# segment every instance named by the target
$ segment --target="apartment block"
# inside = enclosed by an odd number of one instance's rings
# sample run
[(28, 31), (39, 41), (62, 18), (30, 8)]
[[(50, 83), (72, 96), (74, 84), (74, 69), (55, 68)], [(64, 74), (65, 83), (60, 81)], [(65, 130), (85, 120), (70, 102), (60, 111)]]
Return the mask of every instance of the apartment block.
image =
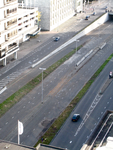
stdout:
[(19, 50), (18, 33), (18, 23), (17, 25), (18, 18), (17, 20), (18, 16), (18, 5), (17, 0), (1, 0), (0, 5), (0, 61), (4, 60), (3, 61), (3, 65), (6, 65), (6, 59), (9, 55), (14, 54), (14, 57), (16, 60), (17, 56), (17, 51)]
[(24, 0), (24, 4), (27, 6), (37, 6), (39, 11), (40, 13), (41, 11), (41, 23), (40, 21), (41, 29), (44, 30), (52, 30), (57, 27), (61, 24), (68, 20), (70, 18), (75, 14), (78, 12), (81, 12), (83, 8), (82, 9), (83, 5), (83, 0), (45, 0), (47, 1), (43, 0)]
[(38, 8), (28, 8), (21, 6), (20, 5), (18, 9), (18, 1), (16, 0), (1, 0), (0, 5), (0, 62), (3, 62), (4, 67), (6, 65), (7, 57), (11, 56), (12, 55), (14, 59), (17, 59), (17, 52), (19, 49), (19, 43), (26, 41), (29, 37), (28, 34), (30, 34), (34, 32), (38, 29), (38, 20), (37, 16), (38, 12)]
[(20, 5), (19, 3), (18, 12), (18, 29), (19, 43), (26, 41), (26, 40), (30, 38), (29, 37), (28, 35), (33, 33), (34, 32), (38, 30), (38, 17), (37, 19), (38, 13), (38, 8), (31, 8), (22, 6), (22, 2)]

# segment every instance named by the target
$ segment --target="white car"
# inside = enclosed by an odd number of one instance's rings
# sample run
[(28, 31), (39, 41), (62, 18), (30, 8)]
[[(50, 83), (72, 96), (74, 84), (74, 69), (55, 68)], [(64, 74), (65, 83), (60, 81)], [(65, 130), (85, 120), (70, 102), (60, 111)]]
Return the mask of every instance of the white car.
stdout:
[(113, 76), (113, 72), (110, 72), (109, 74), (109, 78), (112, 78)]

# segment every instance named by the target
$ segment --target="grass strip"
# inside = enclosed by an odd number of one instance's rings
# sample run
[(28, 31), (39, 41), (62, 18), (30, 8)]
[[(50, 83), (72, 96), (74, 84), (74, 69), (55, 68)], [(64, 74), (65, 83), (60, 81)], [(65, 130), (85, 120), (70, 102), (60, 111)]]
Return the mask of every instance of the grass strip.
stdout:
[[(20, 101), (20, 99), (28, 93), (39, 84), (42, 80), (42, 73), (40, 74), (35, 78), (33, 79), (24, 86), (18, 90), (18, 91), (13, 94), (3, 102), (0, 105), (0, 117), (4, 114), (13, 106), (19, 101)], [(58, 67), (62, 64), (73, 55), (76, 51), (76, 49), (74, 49), (66, 55), (55, 63), (48, 68), (43, 72), (43, 78), (45, 78)], [(78, 51), (82, 46), (82, 45), (78, 47), (77, 48)]]
[(111, 59), (113, 56), (113, 54), (111, 54), (108, 58), (101, 66), (94, 74), (84, 86), (80, 92), (79, 90), (79, 92), (76, 96), (70, 103), (66, 108), (54, 122), (50, 127), (45, 133), (39, 140), (36, 144), (35, 147), (40, 143), (42, 143), (41, 139), (43, 138), (44, 140), (43, 139), (43, 144), (49, 144), (58, 132), (61, 127), (69, 116), (71, 112), (72, 112), (76, 105), (81, 99), (85, 94), (95, 80), (100, 73), (108, 63)]

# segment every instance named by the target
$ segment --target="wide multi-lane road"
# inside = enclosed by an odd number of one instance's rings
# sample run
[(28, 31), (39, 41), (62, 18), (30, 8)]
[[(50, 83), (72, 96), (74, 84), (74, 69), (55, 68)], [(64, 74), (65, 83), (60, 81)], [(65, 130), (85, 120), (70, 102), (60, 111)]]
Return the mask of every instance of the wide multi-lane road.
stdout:
[[(61, 27), (58, 27), (61, 29), (58, 29), (58, 33), (52, 32), (54, 33), (45, 34), (45, 36), (40, 35), (38, 39), (34, 40), (36, 42), (34, 43), (30, 43), (33, 45), (29, 45), (30, 42), (28, 43), (29, 47), (23, 44), (20, 47), (20, 52), (18, 52), (19, 58), (21, 55), (21, 58), (13, 62), (11, 62), (5, 67), (1, 69), (0, 70), (0, 90), (10, 82), (12, 81), (19, 76), (24, 72), (30, 68), (32, 64), (33, 64), (40, 60), (57, 48), (63, 44), (71, 38), (79, 31), (86, 26), (103, 13), (104, 13), (105, 10), (100, 8), (104, 8), (106, 6), (106, 2), (104, 5), (98, 5), (98, 3), (96, 3), (95, 6), (95, 11), (99, 13), (96, 14), (96, 16), (92, 16), (92, 12), (91, 10), (83, 14), (78, 14), (78, 16), (72, 17), (74, 18), (66, 22), (67, 26), (65, 25)], [(58, 42), (53, 42), (53, 38), (57, 36), (60, 36), (60, 41)], [(89, 20), (84, 20), (87, 14), (91, 16)], [(37, 42), (40, 40), (42, 42)], [(81, 42), (78, 44), (82, 44)], [(64, 55), (66, 54), (64, 51)], [(89, 8), (89, 6), (86, 7)], [(23, 49), (21, 48), (22, 46), (23, 48)], [(30, 53), (27, 52), (29, 51)], [(45, 39), (47, 40), (44, 40)], [(37, 46), (34, 46), (35, 45)], [(67, 52), (68, 54), (68, 51)]]
[[(99, 28), (86, 36), (80, 39), (81, 41), (85, 38), (86, 40), (88, 36), (91, 39), (79, 50), (80, 51), (73, 56), (73, 57), (68, 60), (47, 77), (44, 81), (44, 102), (42, 106), (41, 101), (41, 85), (37, 86), (34, 90), (21, 99), (21, 101), (8, 111), (4, 116), (0, 118), (0, 139), (9, 140), (7, 141), (17, 142), (17, 120), (19, 119), (24, 125), (24, 132), (22, 136), (21, 134), (21, 143), (27, 145), (33, 146), (41, 135), (46, 129), (49, 124), (56, 119), (59, 115), (71, 101), (75, 96), (78, 92), (84, 85), (94, 73), (108, 57), (112, 52), (113, 43), (113, 39), (111, 34), (113, 29), (112, 28), (112, 22), (109, 22), (101, 26), (101, 30), (102, 29), (98, 38), (98, 33)], [(102, 41), (106, 39), (107, 44), (103, 49), (99, 51), (79, 70), (79, 66), (75, 68), (75, 64), (89, 51), (95, 47), (98, 47), (98, 43), (104, 42)], [(94, 99), (89, 99), (92, 100), (88, 104), (89, 107), (87, 108), (80, 112), (81, 115), (87, 113), (88, 109)], [(70, 45), (64, 50), (71, 50), (76, 45)], [(72, 143), (73, 139), (70, 138), (71, 139), (67, 141), (68, 144), (68, 141)], [(74, 136), (76, 133), (77, 127), (75, 131), (74, 132)], [(81, 122), (83, 120), (82, 116), (81, 118)], [(93, 92), (96, 90), (94, 87)], [(59, 146), (64, 146), (59, 144)], [(72, 125), (75, 127), (75, 124)], [(109, 70), (106, 74), (108, 74)], [(70, 137), (71, 133), (70, 133), (69, 137)], [(47, 61), (46, 64), (48, 64)], [(79, 128), (79, 123), (78, 126)]]
[[(110, 71), (113, 70), (113, 57), (112, 59), (101, 73), (88, 91), (77, 106), (73, 111), (70, 116), (65, 123), (56, 137), (55, 137), (51, 143), (51, 145), (58, 146), (66, 148), (70, 150), (80, 150), (83, 145), (84, 144), (85, 144), (91, 135), (94, 130), (101, 119), (104, 113), (108, 110), (113, 110), (113, 94), (112, 90), (113, 82), (111, 82), (111, 83), (102, 95), (99, 94), (101, 89), (108, 77)], [(73, 123), (71, 120), (72, 117), (74, 113), (79, 113), (81, 117), (79, 121)]]
[[(7, 141), (17, 142), (17, 121), (18, 119), (23, 122), (24, 126), (24, 133), (21, 137), (21, 143), (27, 145), (33, 146), (37, 141), (40, 136), (46, 129), (49, 124), (60, 114), (75, 96), (93, 74), (112, 52), (111, 50), (113, 44), (112, 33), (112, 22), (108, 22), (86, 36), (79, 39), (78, 45), (85, 43), (84, 47), (70, 59), (67, 61), (50, 75), (49, 77), (44, 80), (44, 105), (41, 104), (41, 85), (38, 86), (32, 91), (28, 94), (18, 103), (12, 108), (2, 117), (0, 119), (0, 139), (9, 140)], [(29, 68), (32, 64), (41, 59), (68, 40), (69, 39), (74, 36), (77, 31), (79, 31), (80, 24), (76, 24), (78, 25), (73, 25), (73, 29), (71, 26), (70, 32), (63, 32), (56, 35), (62, 39), (58, 42), (53, 42), (53, 35), (42, 45), (38, 46), (40, 47), (35, 47), (34, 51), (33, 51), (26, 56), (21, 58), (12, 64), (5, 67), (5, 69), (1, 70), (1, 74), (0, 78), (2, 82), (6, 84), (10, 81), (14, 79), (13, 77), (18, 76), (19, 72), (21, 74)], [(78, 71), (79, 68), (75, 68), (76, 63), (89, 51), (105, 41), (107, 42), (106, 47), (102, 50), (98, 51), (98, 53), (88, 63), (84, 65), (81, 70)], [(53, 63), (73, 49), (77, 44), (73, 43), (68, 46), (59, 53), (53, 57), (52, 57), (42, 65), (45, 67), (47, 67)], [(78, 21), (81, 25), (90, 23), (91, 19), (87, 21), (78, 19)], [(73, 143), (71, 138), (68, 144)], [(0, 100), (3, 101), (3, 98), (0, 97)], [(36, 69), (39, 70), (39, 65)], [(41, 72), (38, 71), (37, 74)], [(97, 17), (93, 16), (91, 17)]]

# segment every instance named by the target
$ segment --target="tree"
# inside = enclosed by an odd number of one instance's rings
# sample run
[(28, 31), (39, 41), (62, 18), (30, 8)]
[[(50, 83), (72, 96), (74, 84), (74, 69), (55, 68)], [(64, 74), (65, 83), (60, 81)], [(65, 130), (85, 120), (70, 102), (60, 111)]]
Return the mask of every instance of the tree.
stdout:
[(41, 20), (41, 12), (37, 11), (38, 24), (39, 27), (39, 23)]

